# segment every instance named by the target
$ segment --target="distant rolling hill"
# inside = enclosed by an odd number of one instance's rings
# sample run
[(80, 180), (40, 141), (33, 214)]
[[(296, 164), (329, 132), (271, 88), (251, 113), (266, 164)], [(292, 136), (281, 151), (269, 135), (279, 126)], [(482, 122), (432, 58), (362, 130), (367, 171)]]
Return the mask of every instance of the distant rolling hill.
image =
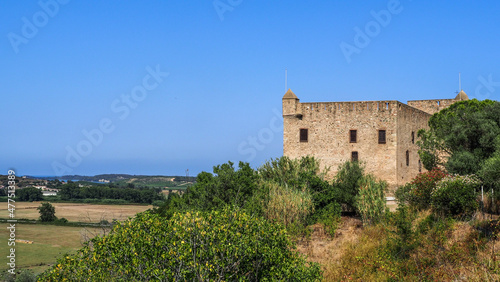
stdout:
[(132, 184), (137, 187), (165, 187), (182, 189), (196, 181), (196, 177), (188, 176), (168, 176), (154, 175), (155, 176), (146, 175), (113, 174), (100, 174), (93, 176), (71, 175), (65, 175), (60, 177), (52, 176), (27, 176), (28, 179), (38, 179), (49, 180), (58, 179), (62, 181), (77, 181), (99, 183), (112, 183), (121, 186), (125, 186), (129, 184)]

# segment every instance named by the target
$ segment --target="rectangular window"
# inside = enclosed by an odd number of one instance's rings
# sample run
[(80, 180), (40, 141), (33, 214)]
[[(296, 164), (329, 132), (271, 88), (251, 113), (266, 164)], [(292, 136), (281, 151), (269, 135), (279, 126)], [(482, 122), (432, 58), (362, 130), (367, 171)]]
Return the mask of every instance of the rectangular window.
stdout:
[(414, 142), (415, 140), (415, 135), (413, 131), (411, 132), (411, 136), (412, 144), (416, 143)]
[(308, 129), (300, 129), (300, 142), (308, 142)]
[(354, 161), (358, 161), (358, 153), (357, 151), (353, 151), (351, 155), (351, 159), (354, 163)]
[(406, 166), (409, 166), (409, 152), (407, 149), (406, 154)]
[(357, 141), (357, 130), (350, 130), (350, 143), (356, 143)]
[(422, 172), (422, 164), (420, 159), (418, 162), (418, 169), (419, 173)]
[(379, 130), (378, 133), (378, 143), (381, 144), (386, 144), (386, 130)]

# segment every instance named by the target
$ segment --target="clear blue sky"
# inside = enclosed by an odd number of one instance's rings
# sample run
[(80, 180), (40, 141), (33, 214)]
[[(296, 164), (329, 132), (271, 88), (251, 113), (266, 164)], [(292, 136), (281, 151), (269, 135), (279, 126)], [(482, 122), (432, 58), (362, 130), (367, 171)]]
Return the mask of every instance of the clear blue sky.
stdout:
[(0, 174), (7, 174), (7, 169), (15, 169), (18, 175), (93, 174), (111, 173), (184, 175), (187, 168), (191, 175), (228, 161), (249, 161), (255, 168), (268, 159), (282, 156), (281, 99), (285, 91), (285, 69), (288, 69), (288, 85), (302, 101), (411, 100), (418, 99), (453, 98), (458, 88), (458, 72), (462, 77), (462, 88), (471, 97), (498, 99), (500, 92), (500, 3), (496, 1), (328, 1), (263, 1), (259, 0), (157, 1), (39, 1), (0, 1), (0, 92), (2, 96), (0, 156)]

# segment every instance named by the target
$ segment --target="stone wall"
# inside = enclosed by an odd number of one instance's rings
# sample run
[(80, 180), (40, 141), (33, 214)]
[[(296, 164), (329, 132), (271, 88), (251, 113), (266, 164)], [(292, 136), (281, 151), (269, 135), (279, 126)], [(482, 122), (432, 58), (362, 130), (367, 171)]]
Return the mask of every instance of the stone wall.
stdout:
[[(284, 155), (294, 158), (311, 155), (321, 160), (322, 165), (331, 168), (328, 175), (330, 179), (335, 175), (340, 164), (351, 159), (352, 151), (357, 151), (359, 160), (365, 163), (366, 171), (373, 174), (378, 178), (386, 180), (392, 186), (397, 185), (398, 181), (396, 172), (397, 168), (397, 138), (398, 128), (397, 123), (399, 102), (395, 101), (340, 102), (306, 103), (300, 103), (299, 99), (283, 99), (283, 108), (291, 109), (290, 102), (292, 100), (296, 103), (296, 113), (284, 113)], [(378, 130), (386, 130), (386, 144), (378, 144)], [(308, 142), (300, 142), (300, 128), (308, 129)], [(350, 130), (357, 130), (357, 143), (350, 143), (349, 134)]]
[(408, 106), (421, 110), (432, 115), (433, 114), (440, 111), (441, 110), (448, 107), (452, 104), (458, 100), (452, 99), (435, 99), (433, 100), (416, 100), (408, 101)]
[[(428, 129), (428, 121), (431, 115), (425, 112), (402, 103), (398, 102), (397, 133), (398, 141), (397, 148), (397, 186), (403, 185), (411, 180), (420, 172), (425, 170), (422, 165), (418, 154), (418, 147), (416, 144), (418, 138), (417, 133), (419, 129)], [(406, 157), (406, 151), (408, 151), (409, 162), (407, 166)]]
[[(358, 160), (364, 162), (366, 171), (388, 182), (391, 194), (397, 186), (404, 185), (419, 173), (425, 171), (418, 156), (417, 133), (419, 129), (428, 128), (428, 121), (431, 115), (449, 106), (457, 101), (469, 98), (462, 90), (455, 99), (418, 100), (408, 101), (408, 105), (397, 101), (336, 102), (301, 103), (295, 94), (290, 89), (283, 98), (284, 135), (283, 143), (284, 155), (295, 158), (311, 155), (320, 160), (323, 166), (330, 168), (328, 175), (330, 179), (335, 176), (339, 165), (346, 161), (351, 159), (352, 152), (358, 152)], [(386, 144), (378, 144), (378, 130), (386, 130)], [(300, 129), (308, 129), (308, 142), (300, 142)], [(357, 142), (350, 142), (350, 130), (357, 130)]]

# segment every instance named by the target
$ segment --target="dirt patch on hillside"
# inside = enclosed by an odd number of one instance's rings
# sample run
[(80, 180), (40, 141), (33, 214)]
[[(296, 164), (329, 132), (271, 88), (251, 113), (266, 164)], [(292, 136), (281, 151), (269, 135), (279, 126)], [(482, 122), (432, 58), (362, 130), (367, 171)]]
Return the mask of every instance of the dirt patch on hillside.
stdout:
[(331, 237), (326, 233), (321, 224), (316, 224), (310, 227), (313, 231), (309, 240), (303, 240), (297, 243), (297, 250), (301, 253), (307, 255), (309, 261), (316, 262), (324, 266), (327, 262), (329, 263), (340, 260), (343, 252), (343, 247), (349, 243), (353, 243), (357, 241), (362, 231), (362, 223), (359, 219), (351, 217), (342, 217), (339, 228), (336, 230), (334, 238)]

